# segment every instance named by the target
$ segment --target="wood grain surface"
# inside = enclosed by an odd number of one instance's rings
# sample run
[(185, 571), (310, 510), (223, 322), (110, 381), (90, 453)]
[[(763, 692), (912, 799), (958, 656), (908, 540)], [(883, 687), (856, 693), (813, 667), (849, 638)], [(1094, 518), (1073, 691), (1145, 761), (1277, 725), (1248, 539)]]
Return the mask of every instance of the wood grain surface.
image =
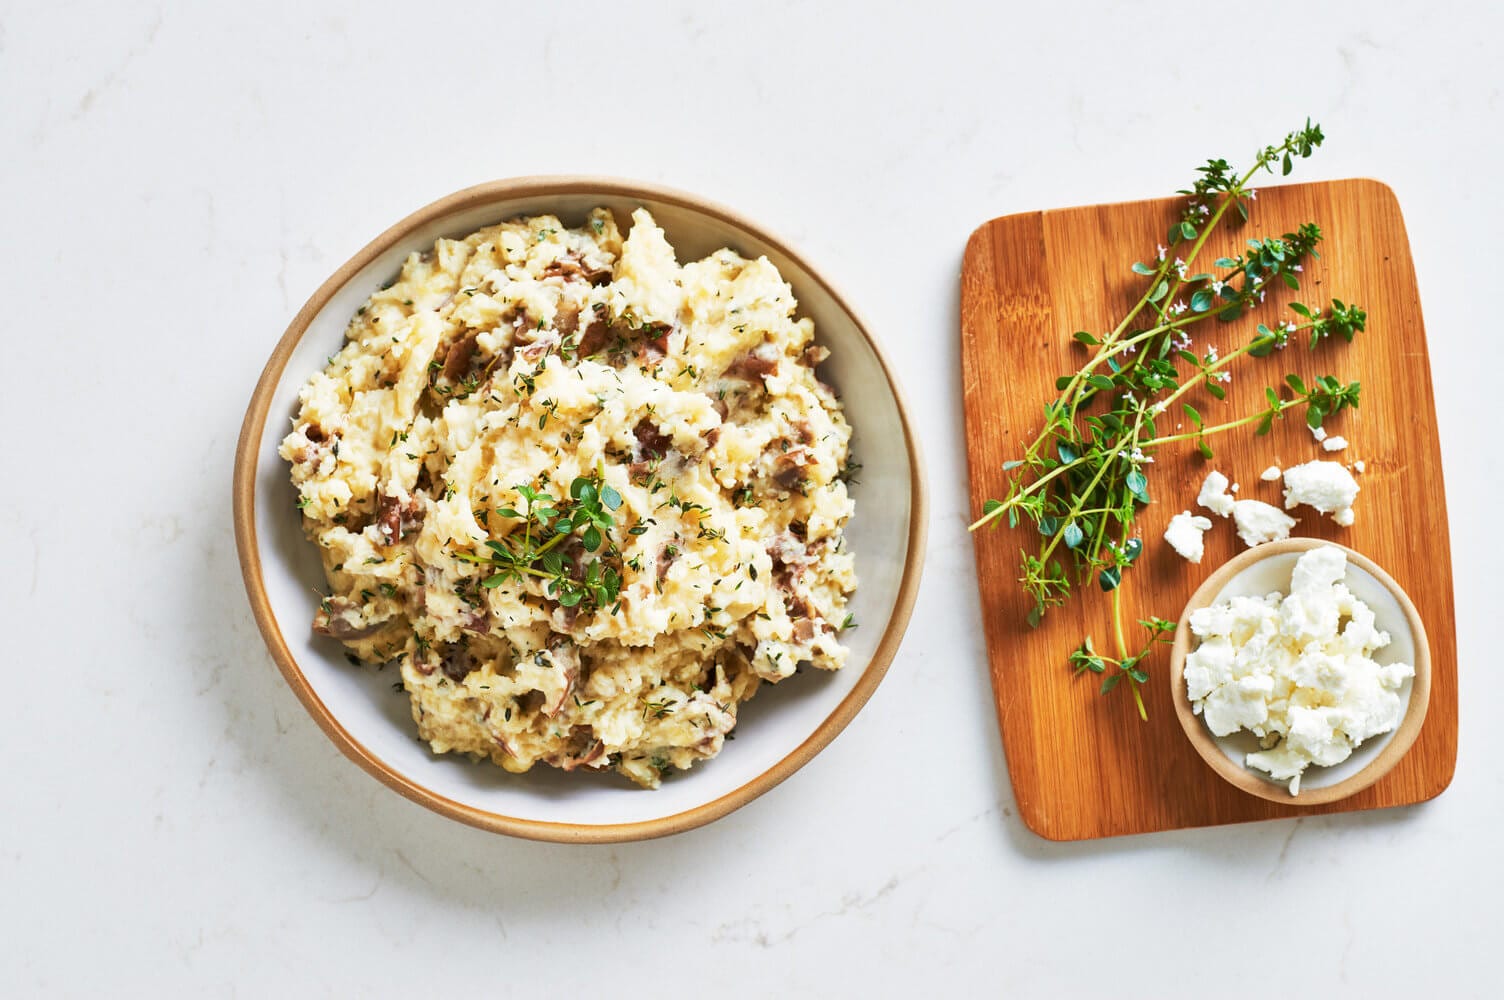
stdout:
[[(1164, 447), (1149, 470), (1152, 502), (1137, 518), (1146, 553), (1124, 579), (1124, 618), (1178, 617), (1191, 593), (1218, 566), (1243, 548), (1230, 521), (1214, 517), (1202, 564), (1184, 562), (1161, 538), (1170, 516), (1192, 508), (1205, 472), (1216, 467), (1242, 486), (1239, 495), (1281, 505), (1280, 482), (1261, 482), (1260, 471), (1321, 458), (1364, 462), (1355, 526), (1345, 529), (1303, 507), (1294, 534), (1341, 541), (1385, 567), (1414, 600), (1429, 633), (1434, 670), (1430, 709), (1415, 745), (1387, 777), (1346, 801), (1306, 808), (1257, 800), (1222, 780), (1198, 757), (1176, 721), (1167, 686), (1168, 647), (1155, 652), (1144, 692), (1150, 719), (1140, 722), (1125, 686), (1099, 697), (1095, 677), (1073, 678), (1065, 658), (1088, 632), (1109, 649), (1110, 605), (1094, 583), (1079, 587), (1070, 605), (1052, 610), (1037, 630), (1024, 622), (1029, 603), (1017, 582), (1021, 549), (1038, 545), (1032, 528), (981, 530), (974, 537), (992, 685), (1017, 807), (1030, 829), (1051, 840), (1076, 840), (1281, 817), (1415, 804), (1440, 794), (1452, 779), (1457, 749), (1457, 663), (1447, 520), (1425, 332), (1404, 221), (1392, 191), (1374, 180), (1350, 180), (1260, 189), (1248, 224), (1219, 226), (1193, 271), (1222, 255), (1239, 256), (1247, 238), (1282, 234), (1309, 220), (1323, 227), (1322, 259), (1308, 263), (1298, 294), (1280, 287), (1253, 316), (1228, 325), (1211, 318), (1190, 328), (1199, 353), (1211, 344), (1226, 352), (1250, 338), (1256, 323), (1283, 320), (1291, 299), (1325, 307), (1333, 296), (1368, 309), (1368, 328), (1350, 345), (1333, 338), (1312, 351), (1298, 342), (1266, 359), (1240, 358), (1224, 404), (1197, 390), (1186, 397), (1213, 425), (1260, 409), (1265, 384), (1278, 386), (1287, 372), (1362, 380), (1362, 406), (1329, 419), (1328, 428), (1351, 442), (1346, 452), (1324, 453), (1295, 411), (1262, 439), (1240, 429), (1214, 438), (1215, 458), (1206, 462), (1185, 444)], [(1070, 333), (1111, 329), (1143, 288), (1128, 264), (1150, 259), (1178, 208), (1174, 199), (1019, 214), (985, 223), (969, 239), (963, 264), (961, 308), (962, 372), (972, 510), (1007, 490), (1002, 466), (1033, 439), (1056, 376), (1074, 371), (1086, 356)]]

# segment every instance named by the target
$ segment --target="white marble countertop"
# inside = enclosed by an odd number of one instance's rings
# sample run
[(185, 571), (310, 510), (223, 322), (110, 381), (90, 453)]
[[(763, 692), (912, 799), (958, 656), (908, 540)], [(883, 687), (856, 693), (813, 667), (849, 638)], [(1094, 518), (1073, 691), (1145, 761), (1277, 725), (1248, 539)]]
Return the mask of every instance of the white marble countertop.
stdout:
[[(1503, 10), (1496, 4), (1279, 3), (1166, 10), (1094, 0), (1067, 5), (651, 5), (415, 5), (7, 4), (0, 15), (6, 325), (1, 410), (12, 447), (0, 503), (7, 668), (34, 693), (6, 713), (0, 845), (0, 994), (437, 995), (473, 990), (601, 996), (934, 995), (943, 987), (1009, 995), (1484, 995), (1493, 965), (1504, 781), (1487, 748), (1487, 717), (1504, 705), (1483, 623), (1503, 552), (1489, 525), (1501, 479), (1489, 400), (1497, 398), (1494, 236), (1504, 229), (1499, 193)], [(526, 843), (465, 828), (398, 798), (343, 758), (298, 704), (266, 655), (246, 604), (230, 532), (230, 461), (243, 410), (266, 356), (295, 309), (333, 268), (391, 222), (437, 196), (484, 178), (589, 171), (660, 181), (728, 203), (790, 238), (850, 294), (901, 366), (927, 452), (933, 501), (928, 569), (908, 640), (874, 699), (836, 743), (790, 781), (721, 822), (665, 841), (591, 849)], [(1036, 839), (1016, 818), (986, 680), (966, 513), (957, 365), (957, 272), (965, 238), (982, 220), (1015, 211), (1169, 194), (1208, 155), (1242, 156), (1312, 115), (1331, 138), (1296, 179), (1374, 175), (1394, 187), (1406, 214), (1429, 329), (1455, 569), (1462, 705), (1460, 758), (1452, 788), (1423, 807), (1061, 846)], [(1442, 544), (1417, 511), (1416, 544)]]

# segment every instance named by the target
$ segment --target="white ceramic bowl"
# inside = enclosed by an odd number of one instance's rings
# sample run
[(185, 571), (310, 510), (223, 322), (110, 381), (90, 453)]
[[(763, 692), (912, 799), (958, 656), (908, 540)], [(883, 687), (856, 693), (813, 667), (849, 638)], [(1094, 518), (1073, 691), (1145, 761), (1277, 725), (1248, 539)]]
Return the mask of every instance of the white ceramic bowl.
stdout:
[[(537, 839), (590, 843), (642, 839), (689, 829), (726, 814), (787, 778), (834, 738), (870, 697), (898, 647), (917, 592), (925, 540), (925, 495), (918, 445), (889, 366), (861, 322), (829, 284), (784, 244), (730, 211), (681, 192), (589, 176), (503, 180), (466, 189), (419, 210), (380, 235), (319, 288), (293, 321), (265, 368), (244, 422), (235, 463), (235, 532), (248, 594), (266, 643), (286, 679), (320, 726), (348, 756), (396, 791), (445, 815), (487, 829)], [(315, 549), (303, 535), (287, 468), (275, 451), (295, 412), (298, 388), (341, 346), (348, 318), (377, 288), (392, 278), (408, 253), (516, 216), (551, 212), (576, 225), (597, 205), (609, 206), (624, 221), (637, 206), (649, 208), (684, 262), (728, 245), (749, 258), (765, 254), (795, 290), (801, 314), (814, 320), (817, 340), (832, 350), (820, 373), (840, 391), (853, 432), (853, 456), (864, 465), (853, 492), (857, 509), (845, 532), (860, 580), (850, 607), (860, 627), (847, 635), (851, 658), (840, 672), (807, 671), (778, 685), (766, 685), (744, 708), (734, 736), (720, 756), (666, 780), (660, 790), (644, 792), (614, 774), (561, 773), (543, 765), (522, 776), (453, 755), (436, 756), (417, 740), (406, 694), (391, 690), (397, 673), (350, 666), (339, 643), (315, 636), (310, 627), (323, 577)]]
[[(1253, 795), (1287, 805), (1320, 805), (1353, 795), (1382, 778), (1410, 748), (1419, 732), (1429, 702), (1430, 654), (1424, 627), (1411, 600), (1389, 575), (1362, 554), (1337, 544), (1314, 538), (1297, 538), (1249, 549), (1219, 568), (1193, 595), (1180, 618), (1171, 657), (1170, 682), (1178, 717), (1198, 752), (1221, 776)], [(1403, 708), (1400, 724), (1393, 731), (1365, 740), (1345, 761), (1329, 767), (1311, 766), (1302, 775), (1299, 795), (1290, 795), (1287, 782), (1274, 780), (1243, 763), (1247, 754), (1259, 749), (1257, 738), (1244, 729), (1224, 737), (1215, 736), (1192, 710), (1184, 679), (1185, 659), (1193, 646), (1188, 622), (1192, 611), (1238, 596), (1259, 596), (1274, 592), (1289, 593), (1294, 565), (1305, 550), (1328, 545), (1344, 550), (1348, 560), (1345, 582), (1354, 595), (1374, 609), (1376, 627), (1390, 633), (1391, 643), (1372, 656), (1380, 664), (1403, 662), (1414, 665), (1415, 676), (1404, 683), (1400, 692)]]

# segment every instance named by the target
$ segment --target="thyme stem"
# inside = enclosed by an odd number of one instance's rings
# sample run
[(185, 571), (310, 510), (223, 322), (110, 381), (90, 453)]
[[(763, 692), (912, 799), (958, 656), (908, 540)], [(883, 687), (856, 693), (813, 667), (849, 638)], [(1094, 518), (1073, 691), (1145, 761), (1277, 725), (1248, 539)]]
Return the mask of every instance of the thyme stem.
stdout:
[[(1188, 194), (1192, 197), (1168, 232), (1169, 249), (1180, 245), (1184, 260), (1162, 245), (1152, 266), (1136, 262), (1131, 269), (1149, 284), (1102, 340), (1082, 331), (1073, 339), (1092, 348), (1089, 358), (1072, 373), (1055, 380), (1056, 394), (1044, 407), (1044, 422), (1020, 459), (1003, 464), (1004, 473), (1017, 469), (1003, 498), (987, 501), (970, 531), (1006, 519), (1010, 527), (1029, 520), (1041, 536), (1037, 546), (1023, 549), (1021, 584), (1035, 600), (1027, 620), (1037, 626), (1048, 608), (1067, 602), (1077, 584), (1093, 578), (1111, 597), (1113, 657), (1096, 652), (1089, 636), (1069, 658), (1074, 670), (1103, 674), (1102, 694), (1127, 677), (1140, 718), (1148, 718), (1141, 686), (1149, 680), (1143, 664), (1175, 624), (1153, 616), (1140, 622), (1150, 633), (1142, 650), (1131, 653), (1123, 619), (1122, 577), (1144, 551), (1133, 527), (1139, 507), (1150, 503), (1148, 471), (1159, 447), (1193, 440), (1204, 457), (1213, 455), (1206, 438), (1256, 423), (1261, 435), (1291, 407), (1304, 406), (1310, 427), (1344, 407), (1358, 405), (1360, 385), (1323, 374), (1309, 387), (1295, 374), (1284, 376), (1291, 395), (1265, 386), (1266, 406), (1254, 413), (1208, 425), (1184, 397), (1197, 387), (1217, 401), (1227, 399), (1228, 368), (1239, 359), (1268, 357), (1300, 331), (1309, 331), (1312, 348), (1334, 331), (1348, 341), (1365, 326), (1365, 311), (1333, 298), (1329, 311), (1294, 302), (1287, 307), (1303, 321), (1258, 327), (1255, 335), (1222, 356), (1215, 348), (1192, 354), (1186, 329), (1210, 316), (1229, 323), (1258, 307), (1275, 277), (1298, 290), (1303, 262), (1323, 236), (1314, 222), (1277, 238), (1249, 239), (1240, 257), (1218, 257), (1214, 268), (1191, 273), (1213, 233), (1234, 207), (1247, 220), (1251, 178), (1280, 160), (1289, 174), (1294, 156), (1307, 157), (1325, 136), (1307, 120), (1305, 128), (1256, 153), (1253, 167), (1239, 174), (1223, 160), (1208, 160)], [(1188, 432), (1160, 434), (1155, 421), (1176, 404), (1195, 427)], [(1087, 409), (1088, 402), (1107, 400), (1104, 410)]]

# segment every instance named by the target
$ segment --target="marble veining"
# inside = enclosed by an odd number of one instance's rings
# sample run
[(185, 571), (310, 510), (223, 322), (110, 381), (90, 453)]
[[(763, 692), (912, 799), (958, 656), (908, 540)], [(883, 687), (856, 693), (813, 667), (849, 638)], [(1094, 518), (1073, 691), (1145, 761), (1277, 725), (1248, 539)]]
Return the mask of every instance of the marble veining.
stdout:
[[(1253, 9), (1162, 11), (1143, 5), (913, 5), (457, 4), (433, 12), (385, 1), (342, 6), (94, 3), (11, 5), (0, 17), (0, 123), (13, 142), (0, 162), (8, 253), (0, 278), (7, 314), (0, 413), (12, 444), (0, 504), (7, 665), (43, 697), (10, 703), (0, 737), (7, 772), (0, 818), (0, 995), (432, 996), (475, 991), (625, 996), (921, 996), (944, 992), (1020, 996), (1261, 996), (1276, 982), (1325, 996), (1486, 995), (1492, 990), (1497, 838), (1504, 788), (1487, 743), (1504, 688), (1489, 678), (1497, 540), (1490, 234), (1504, 230), (1504, 205), (1475, 174), (1499, 161), (1499, 4), (1466, 1), (1435, 8), (1275, 0)], [(393, 794), (339, 755), (279, 678), (248, 612), (230, 530), (230, 459), (254, 381), (294, 312), (337, 265), (400, 216), (452, 189), (505, 175), (595, 172), (659, 181), (723, 201), (794, 240), (854, 303), (895, 361), (926, 453), (932, 496), (929, 563), (909, 635), (884, 684), (851, 726), (809, 766), (761, 799), (714, 825), (666, 840), (587, 849), (506, 839), (449, 822)], [(1042, 842), (1017, 818), (990, 699), (966, 510), (956, 331), (959, 257), (972, 229), (998, 214), (1170, 193), (1208, 156), (1241, 156), (1311, 115), (1331, 138), (1300, 178), (1379, 177), (1403, 205), (1425, 306), (1438, 406), (1441, 433), (1454, 558), (1463, 701), (1459, 766), (1453, 788), (1427, 806), (1078, 844)], [(1294, 936), (1250, 953), (1250, 931), (1273, 925)]]

